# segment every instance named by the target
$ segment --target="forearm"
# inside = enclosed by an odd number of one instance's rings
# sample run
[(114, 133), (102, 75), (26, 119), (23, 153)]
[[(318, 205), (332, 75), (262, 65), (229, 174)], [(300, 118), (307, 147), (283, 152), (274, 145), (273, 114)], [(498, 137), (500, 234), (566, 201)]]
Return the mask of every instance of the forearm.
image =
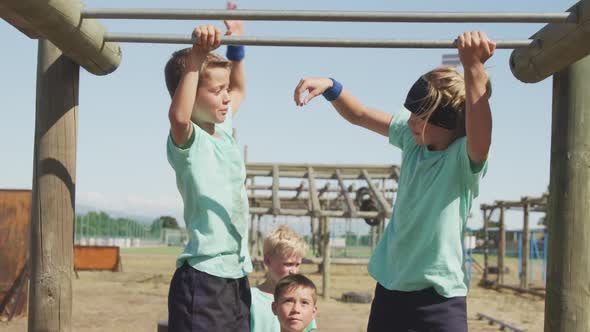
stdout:
[(186, 125), (190, 124), (191, 116), (195, 101), (198, 82), (199, 72), (197, 71), (186, 71), (181, 78), (174, 94), (169, 111), (169, 118), (172, 126), (181, 125)]
[(489, 150), (491, 142), (492, 120), (490, 106), (488, 100), (487, 84), (488, 78), (482, 63), (464, 67), (464, 73), (466, 90), (466, 131), (469, 156), (473, 162), (479, 163), (485, 161)]
[(366, 107), (355, 97), (349, 93), (344, 89), (336, 100), (332, 101), (333, 106), (342, 117), (351, 123), (358, 125), (366, 114)]
[(232, 61), (232, 68), (230, 74), (230, 88), (232, 100), (232, 108), (235, 113), (238, 109), (246, 94), (246, 89), (245, 66), (243, 59), (239, 61)]

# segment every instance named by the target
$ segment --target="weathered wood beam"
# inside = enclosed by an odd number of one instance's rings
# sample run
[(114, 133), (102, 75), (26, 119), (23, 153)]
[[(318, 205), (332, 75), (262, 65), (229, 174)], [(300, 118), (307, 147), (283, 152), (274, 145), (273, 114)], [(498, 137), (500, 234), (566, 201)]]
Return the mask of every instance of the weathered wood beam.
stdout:
[(342, 196), (345, 198), (346, 205), (348, 209), (349, 214), (351, 218), (356, 218), (357, 216), (357, 210), (353, 201), (343, 182), (342, 175), (340, 169), (336, 169), (335, 174), (337, 180), (341, 191)]
[(97, 75), (103, 75), (111, 73), (120, 65), (122, 54), (119, 44), (104, 41), (106, 30), (96, 19), (82, 19), (81, 12), (83, 5), (79, 0), (56, 0), (48, 1), (26, 0), (3, 0), (0, 13), (4, 17), (23, 32), (34, 31), (30, 36), (35, 38), (40, 36), (50, 41), (56, 46), (67, 56), (91, 73)]
[(549, 23), (530, 38), (537, 41), (530, 46), (525, 48), (518, 48), (513, 51), (510, 58), (510, 67), (515, 77), (526, 83), (536, 83), (561, 70), (590, 54), (590, 0), (581, 0), (566, 11), (573, 13), (577, 16), (577, 24), (567, 24)]
[(272, 179), (273, 177), (272, 186), (272, 207), (273, 215), (275, 215), (276, 216), (280, 214), (281, 204), (281, 202), (279, 194), (279, 166), (275, 164), (274, 166), (273, 164)]
[(312, 214), (311, 215), (315, 217), (319, 217), (321, 212), (321, 208), (320, 206), (319, 199), (316, 187), (314, 171), (313, 167), (309, 166), (307, 168), (307, 174), (309, 185), (310, 197), (312, 210)]
[(366, 181), (372, 193), (377, 200), (378, 204), (383, 216), (389, 218), (391, 217), (392, 210), (391, 205), (387, 201), (380, 190), (376, 187), (374, 183), (366, 169), (361, 170), (361, 175)]

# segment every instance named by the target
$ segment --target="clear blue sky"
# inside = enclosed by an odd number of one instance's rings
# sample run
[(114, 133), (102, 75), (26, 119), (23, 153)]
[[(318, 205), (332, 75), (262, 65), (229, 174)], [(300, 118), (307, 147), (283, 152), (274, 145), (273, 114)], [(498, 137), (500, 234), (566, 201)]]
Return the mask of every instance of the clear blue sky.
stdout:
[[(408, 89), (419, 75), (440, 64), (442, 54), (452, 52), (447, 50), (277, 48), (268, 47), (248, 47), (246, 60), (248, 95), (235, 121), (240, 145), (248, 145), (248, 160), (254, 162), (345, 163), (400, 164), (400, 152), (387, 144), (387, 139), (347, 123), (320, 97), (303, 109), (297, 108), (292, 101), (292, 92), (299, 79), (305, 76), (334, 76), (367, 105), (392, 113), (397, 112)], [(123, 62), (113, 74), (100, 77), (81, 70), (77, 168), (76, 183), (78, 204), (150, 216), (166, 214), (181, 216), (181, 199), (177, 192), (173, 173), (166, 160), (165, 143), (169, 128), (167, 114), (170, 99), (165, 89), (163, 67), (171, 52), (182, 45), (122, 44)], [(474, 204), (474, 227), (481, 221), (479, 204), (501, 199), (518, 199), (523, 195), (538, 196), (548, 187), (549, 170), (551, 101), (551, 78), (536, 84), (523, 84), (513, 77), (508, 66), (509, 50), (498, 50), (487, 66), (494, 87), (491, 101), (494, 123), (492, 148), (489, 171), (482, 183), (480, 197)], [(4, 21), (0, 21), (0, 39), (4, 44), (0, 65), (0, 87), (3, 118), (0, 133), (0, 150), (3, 156), (0, 188), (31, 188), (34, 128), (37, 41), (29, 39)], [(372, 24), (352, 23), (246, 22), (246, 34), (256, 36), (277, 36), (424, 39), (452, 39), (465, 30), (481, 29), (494, 39), (525, 39), (541, 28), (543, 24)], [(426, 1), (265, 1), (239, 1), (239, 8), (246, 9), (403, 11), (540, 11), (563, 12), (576, 2), (570, 0)], [(211, 22), (172, 21), (128, 21), (102, 20), (103, 24), (112, 32), (141, 32), (190, 34), (193, 26)], [(143, 7), (224, 9), (225, 0), (211, 1), (143, 1)], [(140, 1), (85, 1), (88, 8), (120, 7), (142, 7)], [(222, 28), (223, 22), (212, 22)]]

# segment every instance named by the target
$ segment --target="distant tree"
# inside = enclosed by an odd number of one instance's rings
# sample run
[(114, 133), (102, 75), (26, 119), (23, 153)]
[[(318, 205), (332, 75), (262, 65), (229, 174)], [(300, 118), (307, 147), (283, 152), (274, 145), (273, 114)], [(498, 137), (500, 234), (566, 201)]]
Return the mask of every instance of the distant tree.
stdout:
[(180, 228), (176, 219), (176, 218), (169, 216), (162, 216), (157, 219), (153, 221), (149, 230), (153, 233), (160, 230), (162, 228), (167, 228), (178, 229)]

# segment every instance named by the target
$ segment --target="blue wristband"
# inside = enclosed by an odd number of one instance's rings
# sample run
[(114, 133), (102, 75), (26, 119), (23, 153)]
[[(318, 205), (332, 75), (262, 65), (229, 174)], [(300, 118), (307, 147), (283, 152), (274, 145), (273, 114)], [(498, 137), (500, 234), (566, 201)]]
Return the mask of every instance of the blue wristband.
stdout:
[(245, 56), (245, 47), (241, 45), (235, 46), (237, 45), (228, 45), (227, 47), (226, 56), (229, 60), (234, 61), (241, 61)]
[(342, 91), (343, 87), (339, 82), (332, 78), (329, 78), (333, 81), (333, 86), (326, 90), (323, 94), (324, 98), (329, 101), (333, 101), (337, 99), (340, 95)]

